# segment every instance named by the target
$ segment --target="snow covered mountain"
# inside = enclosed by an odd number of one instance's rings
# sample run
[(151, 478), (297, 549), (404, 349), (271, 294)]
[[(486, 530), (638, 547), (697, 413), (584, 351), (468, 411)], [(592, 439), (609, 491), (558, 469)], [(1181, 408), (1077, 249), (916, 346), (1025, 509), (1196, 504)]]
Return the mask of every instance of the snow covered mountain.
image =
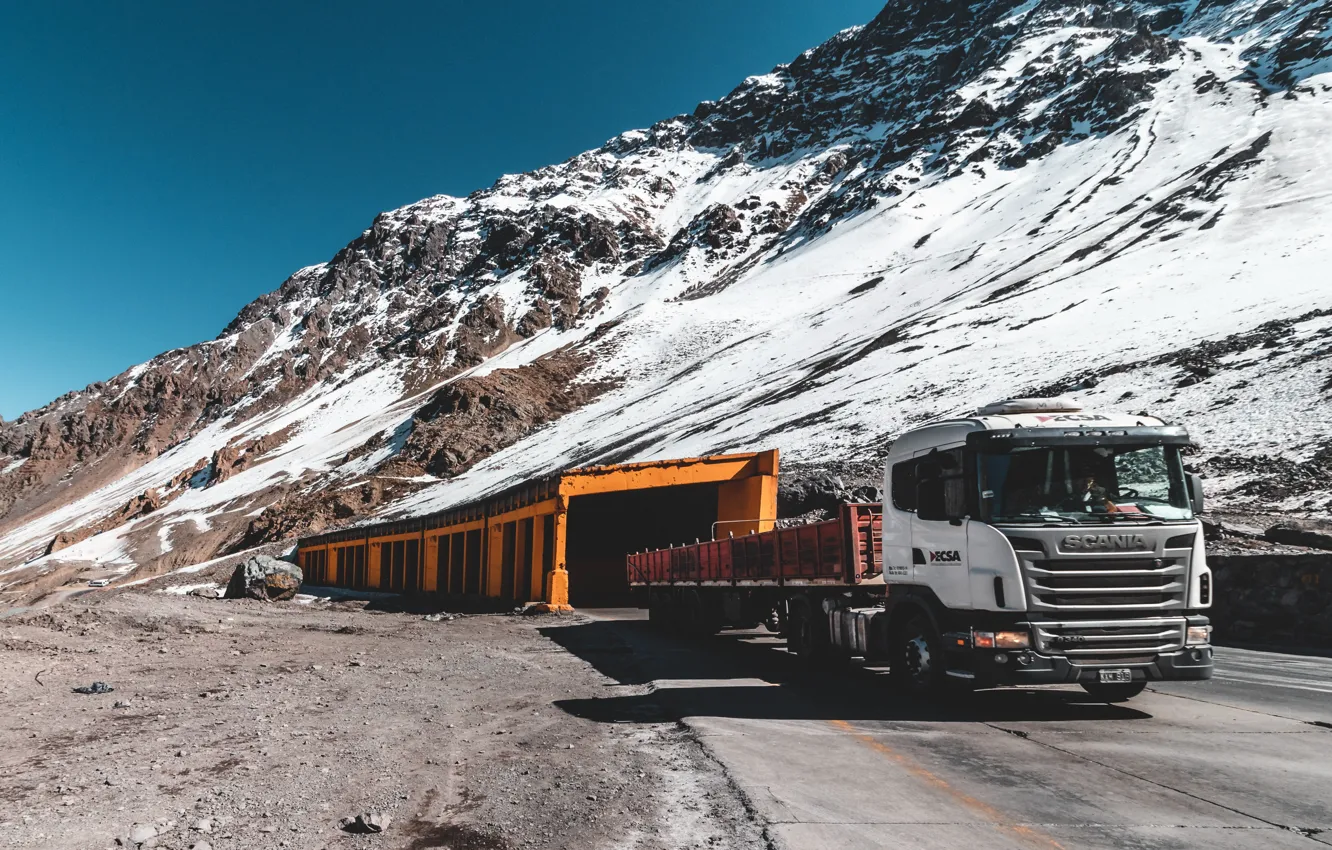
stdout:
[(0, 426), (0, 582), (50, 584), (89, 564), (150, 572), (378, 513), (430, 511), (563, 466), (778, 446), (788, 461), (875, 460), (902, 428), (1013, 393), (1074, 390), (1091, 405), (1152, 412), (1187, 423), (1204, 447), (1196, 459), (1220, 499), (1326, 512), (1332, 460), (1332, 146), (1332, 0), (1142, 0), (1138, 2), (905, 0), (766, 74), (749, 78), (727, 96), (548, 168), (506, 178), (465, 198), (438, 196), (384, 214), (329, 262), (303, 269), (243, 310), (217, 339), (170, 352)]

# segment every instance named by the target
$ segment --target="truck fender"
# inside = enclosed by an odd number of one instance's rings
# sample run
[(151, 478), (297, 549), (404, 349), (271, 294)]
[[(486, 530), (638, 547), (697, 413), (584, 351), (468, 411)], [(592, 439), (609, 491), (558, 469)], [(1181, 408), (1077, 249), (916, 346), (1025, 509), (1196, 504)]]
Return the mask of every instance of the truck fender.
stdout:
[(908, 619), (918, 613), (924, 613), (931, 621), (938, 635), (945, 631), (943, 619), (939, 612), (940, 605), (934, 596), (927, 592), (907, 594), (889, 598), (889, 605), (886, 611), (884, 636), (886, 649)]

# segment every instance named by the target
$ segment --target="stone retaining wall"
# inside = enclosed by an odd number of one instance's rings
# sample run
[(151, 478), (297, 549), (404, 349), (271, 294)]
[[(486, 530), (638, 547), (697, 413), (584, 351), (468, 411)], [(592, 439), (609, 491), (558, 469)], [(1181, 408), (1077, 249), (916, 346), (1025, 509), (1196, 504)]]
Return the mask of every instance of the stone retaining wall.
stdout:
[(1209, 555), (1208, 563), (1214, 574), (1215, 598), (1209, 614), (1217, 639), (1223, 642), (1228, 639), (1258, 643), (1321, 648), (1332, 647), (1332, 552), (1300, 554)]

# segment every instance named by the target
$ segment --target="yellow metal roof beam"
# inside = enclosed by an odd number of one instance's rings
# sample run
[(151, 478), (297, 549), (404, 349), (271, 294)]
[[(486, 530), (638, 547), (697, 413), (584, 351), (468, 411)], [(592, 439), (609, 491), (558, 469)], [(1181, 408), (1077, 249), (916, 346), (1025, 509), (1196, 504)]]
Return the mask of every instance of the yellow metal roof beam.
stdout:
[(566, 498), (580, 495), (704, 483), (722, 482), (758, 476), (776, 476), (780, 454), (775, 449), (756, 453), (744, 453), (577, 469), (560, 474), (559, 494)]

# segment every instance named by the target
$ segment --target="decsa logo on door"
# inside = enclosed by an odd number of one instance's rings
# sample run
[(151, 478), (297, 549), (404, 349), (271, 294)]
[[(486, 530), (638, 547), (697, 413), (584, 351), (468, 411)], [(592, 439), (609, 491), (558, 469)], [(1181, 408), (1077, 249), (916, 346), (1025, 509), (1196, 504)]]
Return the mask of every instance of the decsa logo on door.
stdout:
[(941, 551), (931, 551), (929, 560), (932, 562), (961, 562), (960, 552), (957, 550), (943, 550)]

